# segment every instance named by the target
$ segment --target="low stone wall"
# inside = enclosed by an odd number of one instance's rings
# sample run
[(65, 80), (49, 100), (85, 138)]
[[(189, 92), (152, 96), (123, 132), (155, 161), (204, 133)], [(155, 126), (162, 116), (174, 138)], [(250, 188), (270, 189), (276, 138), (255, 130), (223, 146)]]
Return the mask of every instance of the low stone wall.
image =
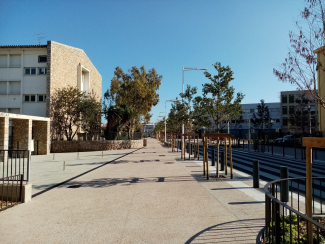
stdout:
[(51, 153), (77, 152), (93, 151), (112, 150), (125, 149), (142, 148), (143, 146), (143, 141), (142, 139), (140, 140), (116, 140), (94, 141), (52, 141), (51, 144)]

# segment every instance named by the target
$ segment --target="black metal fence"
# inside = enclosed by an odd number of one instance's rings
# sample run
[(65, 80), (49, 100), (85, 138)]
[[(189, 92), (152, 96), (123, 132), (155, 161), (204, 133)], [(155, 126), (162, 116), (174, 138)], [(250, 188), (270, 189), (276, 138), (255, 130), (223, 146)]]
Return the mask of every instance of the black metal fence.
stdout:
[(13, 175), (8, 177), (4, 177), (0, 179), (0, 211), (16, 205), (22, 201), (22, 194), (23, 178), (23, 174), (18, 174), (20, 175)]
[(313, 211), (313, 218), (307, 217), (305, 213), (305, 192), (306, 178), (289, 178), (270, 182), (264, 186), (265, 194), (265, 228), (263, 238), (265, 243), (274, 243), (278, 244), (283, 243), (325, 243), (325, 227), (323, 217), (325, 206), (325, 193), (324, 189), (325, 183), (325, 178), (319, 178), (313, 178), (313, 197), (312, 201)]
[[(306, 148), (301, 145), (301, 143), (295, 143), (291, 144), (287, 143), (276, 143), (269, 141), (265, 141), (253, 140), (249, 143), (248, 139), (241, 139), (233, 138), (232, 143), (233, 147), (244, 150), (249, 150), (262, 153), (267, 153), (280, 155), (285, 156), (290, 156), (296, 159), (306, 159)], [(325, 150), (321, 148), (313, 148), (313, 159), (318, 160), (318, 159), (325, 160)]]
[(10, 177), (12, 176), (19, 175), (23, 175), (23, 181), (29, 182), (30, 178), (30, 151), (28, 150), (0, 150), (0, 178)]

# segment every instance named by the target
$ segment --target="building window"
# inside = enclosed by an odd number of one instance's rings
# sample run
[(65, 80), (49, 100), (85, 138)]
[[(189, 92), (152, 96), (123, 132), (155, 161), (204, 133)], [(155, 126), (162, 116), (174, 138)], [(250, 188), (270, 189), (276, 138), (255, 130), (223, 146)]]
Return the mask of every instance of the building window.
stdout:
[(294, 106), (289, 106), (289, 113), (290, 115), (294, 114), (294, 109), (295, 111)]
[(35, 97), (36, 99), (36, 95), (26, 95), (23, 97), (25, 97), (24, 101), (27, 102), (35, 102), (36, 101)]
[(282, 103), (287, 103), (287, 95), (282, 95)]
[(295, 97), (293, 94), (289, 94), (289, 103), (294, 103)]
[(25, 75), (36, 75), (36, 68), (25, 68)]
[(47, 69), (45, 68), (39, 68), (39, 74), (41, 75), (42, 74), (46, 74), (47, 73)]
[(38, 102), (45, 102), (46, 100), (46, 95), (38, 95)]
[(250, 113), (254, 113), (254, 109), (250, 109)]
[(287, 117), (283, 117), (283, 126), (288, 126), (288, 118)]
[(287, 107), (288, 106), (283, 106), (282, 109), (282, 113), (283, 115), (287, 115), (288, 112), (287, 109), (288, 111)]
[(38, 62), (41, 63), (46, 63), (47, 61), (47, 56), (38, 56)]

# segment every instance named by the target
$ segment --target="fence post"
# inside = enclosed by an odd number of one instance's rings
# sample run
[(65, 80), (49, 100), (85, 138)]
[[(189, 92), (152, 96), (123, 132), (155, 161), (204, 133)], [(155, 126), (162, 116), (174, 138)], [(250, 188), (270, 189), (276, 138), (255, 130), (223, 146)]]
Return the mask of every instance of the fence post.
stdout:
[(219, 170), (224, 171), (225, 169), (224, 160), (225, 154), (226, 153), (222, 152), (220, 154), (220, 159), (221, 169)]
[(259, 188), (259, 161), (257, 160), (253, 160), (253, 188)]
[[(280, 198), (282, 202), (289, 202), (289, 185), (287, 180), (282, 180), (280, 186)], [(289, 172), (288, 167), (284, 166), (281, 166), (280, 169), (280, 178), (283, 179), (289, 178)]]
[(26, 182), (28, 183), (30, 179), (30, 166), (31, 152), (32, 151), (28, 150), (28, 154), (27, 165), (27, 174), (26, 179), (27, 177)]
[(210, 165), (215, 166), (215, 149), (213, 149), (212, 152), (212, 161), (211, 159), (212, 163), (212, 164)]

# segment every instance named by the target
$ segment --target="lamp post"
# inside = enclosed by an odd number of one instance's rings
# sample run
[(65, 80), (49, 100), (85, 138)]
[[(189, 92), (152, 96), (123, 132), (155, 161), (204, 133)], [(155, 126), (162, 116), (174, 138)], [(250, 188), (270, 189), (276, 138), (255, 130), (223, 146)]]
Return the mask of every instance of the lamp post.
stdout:
[(251, 117), (250, 119), (251, 114), (247, 114), (248, 120), (248, 125), (249, 129), (248, 127), (249, 132), (249, 136), (248, 140), (249, 146), (249, 152), (251, 149), (251, 142), (250, 144), (251, 140), (251, 130), (250, 121)]
[(166, 103), (169, 102), (175, 102), (178, 100), (166, 100), (165, 103), (165, 144), (167, 142), (166, 137), (167, 137), (166, 128)]

